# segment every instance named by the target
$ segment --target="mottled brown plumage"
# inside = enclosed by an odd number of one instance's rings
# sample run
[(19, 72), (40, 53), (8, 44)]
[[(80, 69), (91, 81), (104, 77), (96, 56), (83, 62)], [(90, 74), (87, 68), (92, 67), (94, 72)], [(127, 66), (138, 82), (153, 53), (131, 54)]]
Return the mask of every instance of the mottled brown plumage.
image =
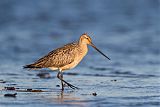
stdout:
[(80, 62), (87, 53), (88, 52), (88, 48), (87, 45), (91, 45), (94, 48), (104, 56), (109, 59), (109, 58), (93, 45), (91, 38), (86, 34), (82, 34), (80, 37), (79, 41), (78, 41), (74, 43), (67, 44), (62, 47), (56, 49), (50, 52), (45, 56), (41, 58), (34, 63), (33, 64), (25, 65), (24, 68), (34, 69), (47, 68), (51, 69), (52, 70), (58, 70), (60, 71), (57, 76), (61, 81), (62, 83), (62, 90), (64, 89), (63, 86), (63, 82), (65, 83), (72, 88), (78, 88), (74, 86), (63, 80), (63, 76), (62, 71), (73, 68)]
[(29, 65), (26, 65), (25, 68), (31, 67), (32, 68), (44, 68), (55, 67), (59, 68), (71, 63), (74, 61), (75, 55), (76, 54), (75, 51), (78, 46), (77, 45), (79, 44), (75, 43), (71, 43), (66, 45), (65, 45), (62, 47), (54, 50), (50, 52), (45, 56), (41, 58), (34, 63)]

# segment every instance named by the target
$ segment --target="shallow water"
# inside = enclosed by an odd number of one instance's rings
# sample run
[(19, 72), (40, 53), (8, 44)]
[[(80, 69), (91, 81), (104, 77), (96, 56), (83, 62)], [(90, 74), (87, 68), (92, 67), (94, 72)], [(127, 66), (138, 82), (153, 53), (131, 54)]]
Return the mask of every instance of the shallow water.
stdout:
[[(160, 17), (159, 13), (160, 9), (160, 0), (125, 0), (121, 1), (117, 0), (101, 0), (101, 3), (97, 0), (76, 1), (72, 0), (68, 1), (50, 0), (34, 0), (22, 1), (16, 0), (6, 0), (0, 2), (0, 46), (1, 44), (0, 53), (0, 107), (6, 107), (23, 106), (29, 107), (58, 106), (56, 107), (77, 106), (82, 107), (86, 106), (115, 107), (155, 107), (160, 105), (160, 50), (159, 46), (160, 40)], [(107, 60), (93, 49), (89, 47), (89, 53), (79, 65), (74, 69), (64, 72), (64, 76), (65, 80), (80, 88), (80, 90), (73, 90), (65, 86), (65, 92), (60, 91), (60, 81), (56, 78), (57, 72), (53, 72), (49, 70), (28, 71), (21, 68), (22, 66), (32, 62), (44, 55), (55, 48), (78, 39), (80, 35), (86, 31), (93, 39), (93, 43), (111, 58), (111, 61)], [(4, 94), (13, 94), (17, 93), (16, 97), (5, 97)], [(44, 92), (39, 92), (27, 91), (27, 89), (40, 90)], [(6, 90), (5, 87), (15, 87), (15, 90)], [(42, 77), (44, 73), (46, 77)]]

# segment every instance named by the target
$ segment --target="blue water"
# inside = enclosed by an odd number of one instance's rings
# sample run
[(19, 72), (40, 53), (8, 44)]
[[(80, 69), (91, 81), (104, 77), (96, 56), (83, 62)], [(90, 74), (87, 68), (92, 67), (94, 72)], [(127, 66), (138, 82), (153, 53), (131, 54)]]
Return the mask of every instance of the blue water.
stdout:
[[(155, 107), (160, 105), (160, 36), (160, 0), (87, 0), (83, 1), (67, 0), (0, 0), (0, 58), (0, 107), (15, 107), (19, 106), (34, 107), (44, 107), (58, 106), (56, 107), (76, 106), (83, 107), (87, 106), (91, 107), (95, 106), (106, 107)], [(90, 47), (87, 55), (81, 63), (74, 69), (65, 72), (64, 76), (65, 80), (81, 88), (81, 90), (72, 90), (66, 87), (64, 92), (61, 92), (60, 87), (56, 87), (56, 85), (60, 85), (60, 81), (56, 78), (57, 72), (48, 71), (44, 71), (50, 75), (50, 78), (40, 78), (37, 74), (43, 71), (28, 71), (21, 68), (24, 65), (33, 62), (50, 51), (67, 43), (78, 40), (79, 36), (86, 31), (91, 37), (94, 44), (111, 58), (111, 61), (107, 60)], [(24, 90), (29, 88), (36, 89), (40, 89), (46, 92), (24, 92), (4, 90), (6, 86), (12, 86), (21, 90)], [(4, 97), (4, 94), (17, 92), (16, 98)], [(97, 92), (97, 97), (91, 94)]]

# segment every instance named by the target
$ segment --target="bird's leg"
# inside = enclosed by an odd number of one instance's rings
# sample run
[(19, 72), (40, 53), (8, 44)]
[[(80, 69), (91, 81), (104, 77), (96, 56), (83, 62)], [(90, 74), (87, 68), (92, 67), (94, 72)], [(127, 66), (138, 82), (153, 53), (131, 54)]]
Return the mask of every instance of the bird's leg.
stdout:
[(64, 85), (62, 79), (63, 81), (63, 73), (61, 71), (60, 76), (61, 80), (62, 78), (61, 82), (62, 88), (62, 92), (64, 89)]
[[(63, 75), (62, 72), (58, 72), (57, 77), (58, 78), (62, 81), (60, 82), (63, 82), (69, 86), (70, 88), (75, 89), (79, 89), (79, 88), (69, 83), (62, 79), (64, 78), (61, 77), (64, 77), (60, 75)], [(64, 87), (65, 86), (62, 86), (62, 91)], [(64, 85), (64, 84), (63, 83), (63, 85)]]
[(62, 92), (64, 89), (64, 85), (62, 79), (63, 81), (63, 73), (62, 72), (58, 72), (57, 77), (58, 78), (61, 80), (62, 88)]

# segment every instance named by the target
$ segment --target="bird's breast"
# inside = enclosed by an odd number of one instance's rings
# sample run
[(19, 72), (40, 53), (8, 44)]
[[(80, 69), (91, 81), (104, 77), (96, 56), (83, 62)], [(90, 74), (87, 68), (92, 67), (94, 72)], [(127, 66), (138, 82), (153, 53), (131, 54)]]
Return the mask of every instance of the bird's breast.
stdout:
[(74, 60), (73, 62), (65, 66), (61, 67), (61, 69), (65, 70), (74, 68), (75, 66), (79, 64), (82, 59), (83, 59), (86, 54), (87, 54), (88, 50), (87, 46), (82, 46), (84, 47), (80, 47), (76, 48)]
[(78, 53), (77, 51), (74, 62), (76, 66), (81, 60), (82, 60), (87, 53), (88, 52), (88, 48), (86, 44), (85, 46), (83, 46), (77, 49)]

